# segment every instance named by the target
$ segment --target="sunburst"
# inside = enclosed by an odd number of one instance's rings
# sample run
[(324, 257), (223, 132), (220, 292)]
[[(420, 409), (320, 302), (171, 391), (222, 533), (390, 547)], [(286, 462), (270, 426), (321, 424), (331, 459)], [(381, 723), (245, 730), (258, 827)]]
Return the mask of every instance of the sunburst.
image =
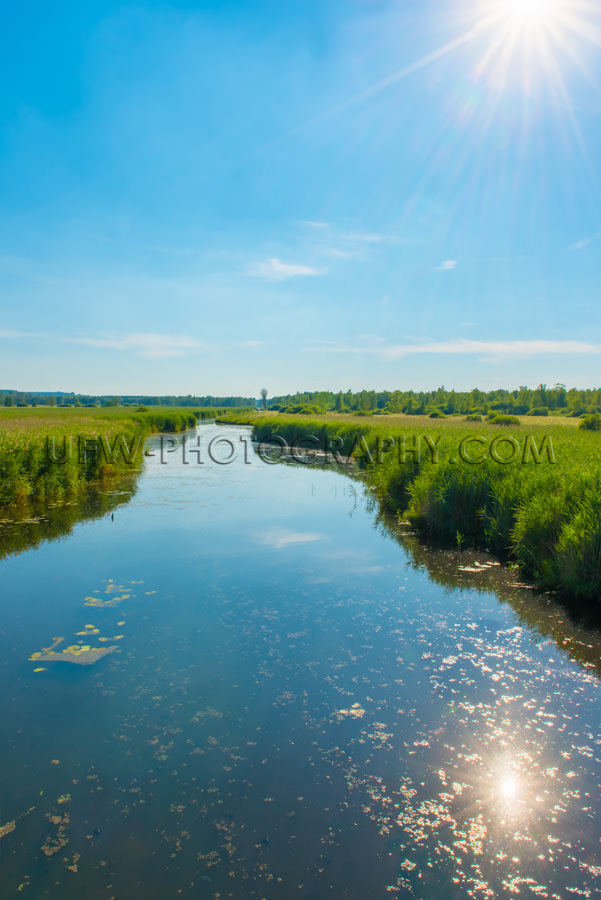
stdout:
[(594, 13), (599, 14), (599, 7), (582, 0), (480, 0), (467, 9), (462, 17), (464, 29), (449, 41), (401, 68), (342, 104), (331, 112), (339, 111), (357, 102), (365, 100), (447, 57), (461, 54), (476, 78), (486, 78), (491, 86), (506, 86), (515, 67), (515, 56), (519, 55), (530, 71), (540, 69), (549, 72), (565, 102), (567, 95), (561, 64), (569, 59), (601, 93), (592, 73), (580, 61), (579, 42), (601, 48), (601, 29), (594, 19)]
[(509, 0), (506, 4), (508, 15), (521, 24), (539, 24), (552, 17), (558, 5), (552, 0)]

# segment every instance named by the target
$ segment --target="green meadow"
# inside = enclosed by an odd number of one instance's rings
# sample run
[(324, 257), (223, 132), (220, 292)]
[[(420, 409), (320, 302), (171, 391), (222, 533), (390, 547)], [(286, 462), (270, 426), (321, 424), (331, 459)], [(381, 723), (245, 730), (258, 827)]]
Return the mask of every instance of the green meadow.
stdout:
[(601, 597), (601, 522), (598, 515), (601, 492), (601, 433), (578, 426), (578, 420), (518, 418), (516, 424), (495, 424), (455, 417), (441, 421), (413, 416), (360, 417), (341, 414), (291, 416), (266, 412), (248, 415), (230, 414), (219, 421), (252, 425), (255, 440), (268, 443), (275, 434), (296, 447), (296, 455), (302, 459), (308, 450), (326, 452), (330, 463), (350, 458), (384, 507), (402, 520), (411, 522), (423, 535), (446, 539), (459, 547), (474, 546), (489, 549), (518, 568), (539, 587), (592, 601)]

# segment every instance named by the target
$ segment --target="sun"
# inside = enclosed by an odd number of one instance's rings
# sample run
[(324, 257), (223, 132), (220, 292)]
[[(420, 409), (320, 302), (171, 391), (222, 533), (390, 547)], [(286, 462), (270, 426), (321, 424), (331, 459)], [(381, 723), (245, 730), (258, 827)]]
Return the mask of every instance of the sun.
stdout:
[(508, 0), (507, 5), (509, 14), (514, 21), (522, 24), (529, 23), (533, 24), (542, 22), (554, 13), (555, 4), (552, 0)]

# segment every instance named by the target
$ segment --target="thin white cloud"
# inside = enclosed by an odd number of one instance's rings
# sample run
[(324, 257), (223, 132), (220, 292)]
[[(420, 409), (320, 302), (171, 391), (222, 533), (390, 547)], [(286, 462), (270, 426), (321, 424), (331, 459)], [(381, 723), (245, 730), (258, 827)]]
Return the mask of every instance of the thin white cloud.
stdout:
[(119, 337), (113, 337), (91, 338), (87, 337), (77, 338), (63, 338), (65, 342), (85, 345), (98, 348), (125, 351), (131, 350), (141, 357), (156, 358), (162, 358), (180, 356), (208, 349), (207, 345), (190, 336), (177, 336), (149, 333), (136, 333)]
[(313, 349), (323, 352), (378, 355), (387, 362), (414, 355), (478, 355), (482, 361), (494, 361), (511, 358), (524, 358), (545, 355), (601, 355), (601, 345), (575, 341), (557, 341), (541, 340), (519, 341), (481, 341), (461, 339), (453, 341), (381, 346), (375, 345), (350, 347), (321, 346)]
[(43, 335), (33, 333), (16, 331), (12, 330), (0, 330), (0, 338), (11, 339), (35, 339), (33, 338), (43, 337)]
[(357, 251), (351, 250), (343, 250), (336, 248), (329, 248), (327, 251), (328, 254), (334, 257), (344, 259), (348, 259), (354, 257), (358, 255)]
[(435, 267), (434, 271), (450, 271), (454, 270), (457, 266), (457, 260), (444, 260), (439, 266)]
[(300, 220), (300, 224), (312, 228), (316, 228), (321, 229), (329, 227), (329, 223), (324, 222), (320, 221), (310, 220)]
[(283, 529), (274, 529), (255, 536), (256, 539), (261, 543), (276, 549), (282, 549), (291, 545), (295, 545), (318, 542), (324, 540), (325, 536), (319, 533), (310, 533), (294, 532)]
[(600, 232), (590, 237), (585, 238), (570, 245), (570, 249), (575, 250), (580, 250), (590, 245), (600, 238), (601, 238), (601, 232)]
[(5, 330), (0, 330), (0, 339), (19, 339), (40, 340), (55, 343), (62, 343), (82, 345), (103, 349), (109, 349), (123, 351), (132, 351), (143, 357), (157, 358), (179, 356), (200, 351), (214, 349), (190, 336), (177, 336), (149, 333), (135, 333), (123, 336), (81, 337), (68, 337), (51, 333), (33, 333)]
[(323, 275), (327, 273), (328, 269), (319, 269), (303, 265), (291, 263), (287, 263), (277, 258), (271, 258), (264, 262), (258, 262), (253, 264), (248, 270), (248, 274), (252, 276), (262, 278), (268, 281), (282, 281), (294, 277), (302, 277)]
[(381, 344), (385, 343), (385, 339), (377, 335), (369, 333), (360, 333), (358, 336), (359, 339), (365, 341), (370, 342), (370, 344)]
[(265, 342), (260, 340), (248, 340), (243, 342), (242, 342), (241, 346), (252, 348), (263, 346)]
[(346, 234), (341, 237), (346, 240), (364, 243), (372, 244), (384, 242), (386, 239), (384, 235), (373, 233), (355, 233), (351, 234)]

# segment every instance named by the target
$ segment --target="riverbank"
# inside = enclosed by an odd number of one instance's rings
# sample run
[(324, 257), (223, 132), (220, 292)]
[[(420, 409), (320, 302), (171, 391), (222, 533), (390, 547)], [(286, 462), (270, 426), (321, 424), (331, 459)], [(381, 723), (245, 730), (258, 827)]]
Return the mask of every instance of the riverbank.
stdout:
[[(140, 409), (115, 407), (84, 409), (37, 408), (0, 410), (0, 508), (32, 501), (45, 503), (76, 494), (88, 484), (106, 481), (116, 476), (137, 470), (142, 465), (144, 437), (150, 433), (163, 431), (173, 433), (184, 431), (195, 426), (201, 413), (178, 409)], [(223, 410), (202, 410), (216, 415)]]
[(601, 596), (601, 522), (598, 515), (601, 498), (601, 442), (598, 434), (559, 425), (497, 426), (479, 422), (405, 424), (365, 423), (342, 416), (229, 415), (219, 421), (253, 426), (253, 438), (266, 444), (276, 435), (290, 445), (329, 453), (331, 462), (337, 463), (337, 456), (357, 459), (363, 477), (388, 511), (408, 521), (424, 535), (434, 535), (460, 547), (470, 545), (486, 548), (516, 567), (543, 590), (555, 590), (596, 604)]

